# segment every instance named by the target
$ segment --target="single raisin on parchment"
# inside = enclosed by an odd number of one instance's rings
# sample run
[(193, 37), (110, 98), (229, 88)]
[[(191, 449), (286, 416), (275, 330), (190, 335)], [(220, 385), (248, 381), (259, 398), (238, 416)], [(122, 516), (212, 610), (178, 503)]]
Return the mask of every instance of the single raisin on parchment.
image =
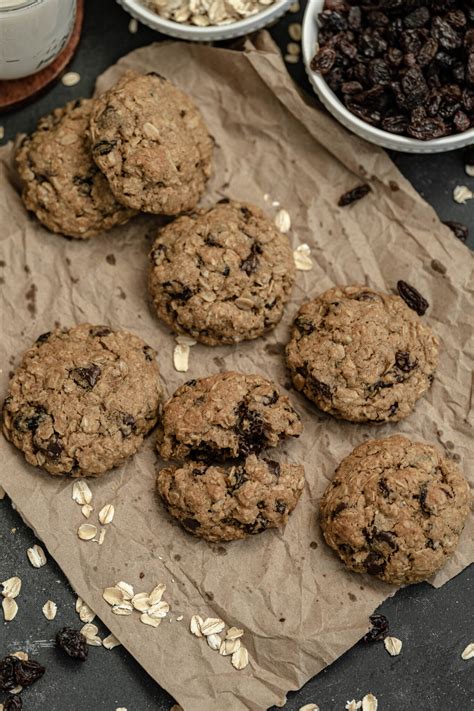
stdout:
[(65, 627), (56, 634), (56, 644), (61, 649), (70, 657), (82, 661), (86, 661), (88, 654), (88, 648), (85, 636), (80, 631), (67, 627)]
[(389, 622), (386, 616), (379, 614), (374, 614), (369, 617), (370, 622), (372, 623), (372, 627), (366, 634), (363, 638), (363, 642), (369, 642), (380, 641), (386, 638), (389, 632)]
[(350, 205), (366, 196), (372, 190), (368, 184), (361, 184), (343, 194), (339, 199), (338, 206), (343, 207)]
[(420, 316), (424, 315), (429, 307), (429, 303), (420, 293), (417, 289), (401, 279), (397, 283), (397, 289), (400, 296), (405, 302), (407, 306), (416, 312)]

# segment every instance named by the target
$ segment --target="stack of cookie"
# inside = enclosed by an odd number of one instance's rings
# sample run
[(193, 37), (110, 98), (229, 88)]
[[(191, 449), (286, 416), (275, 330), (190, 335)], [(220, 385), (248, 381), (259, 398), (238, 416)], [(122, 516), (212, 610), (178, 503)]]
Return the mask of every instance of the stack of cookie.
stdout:
[(114, 87), (96, 99), (74, 101), (41, 120), (35, 133), (24, 139), (17, 151), (16, 161), (23, 188), (22, 196), (25, 204), (49, 230), (71, 237), (87, 239), (126, 221), (139, 210), (164, 215), (174, 215), (193, 208), (199, 201), (211, 172), (212, 142), (200, 111), (186, 94), (155, 72), (143, 75), (128, 70)]
[(179, 388), (165, 404), (159, 430), (157, 445), (161, 458), (184, 460), (180, 465), (161, 469), (158, 475), (158, 489), (167, 509), (190, 532), (209, 541), (231, 541), (284, 525), (299, 499), (305, 483), (303, 466), (279, 462), (259, 456), (264, 448), (275, 447), (287, 438), (298, 437), (302, 431), (301, 420), (286, 396), (280, 394), (274, 383), (258, 375), (245, 375), (234, 372), (227, 372), (197, 380), (192, 380)]

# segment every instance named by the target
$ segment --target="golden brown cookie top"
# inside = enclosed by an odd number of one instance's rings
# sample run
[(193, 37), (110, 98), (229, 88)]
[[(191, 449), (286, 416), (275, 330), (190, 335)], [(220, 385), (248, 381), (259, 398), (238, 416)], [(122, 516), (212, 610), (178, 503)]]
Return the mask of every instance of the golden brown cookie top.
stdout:
[(94, 160), (105, 175), (118, 201), (131, 208), (159, 214), (172, 215), (194, 208), (203, 193), (206, 182), (210, 175), (213, 144), (200, 111), (188, 96), (163, 77), (153, 72), (144, 75), (128, 70), (114, 86), (97, 99), (90, 123)]
[(43, 334), (24, 354), (20, 365), (10, 381), (8, 394), (3, 407), (3, 429), (6, 436), (23, 453), (30, 464), (42, 467), (53, 475), (97, 476), (117, 465), (136, 452), (146, 434), (156, 423), (162, 393), (155, 351), (133, 334), (108, 327), (83, 324), (70, 328)]
[(291, 372), (294, 385), (323, 410), (337, 417), (356, 422), (395, 422), (407, 416), (413, 409), (416, 402), (430, 386), (438, 363), (438, 340), (431, 330), (399, 296), (385, 294), (364, 286), (334, 287), (301, 307), (294, 322), (291, 339), (287, 347), (287, 362)]
[(36, 131), (22, 141), (16, 154), (17, 168), (23, 184), (22, 198), (25, 204), (49, 230), (80, 239), (86, 239), (127, 221), (134, 213), (116, 201), (105, 179), (92, 158), (88, 127), (94, 100), (79, 100), (71, 102), (40, 119)]
[(162, 469), (158, 475), (157, 482), (158, 490), (169, 513), (180, 521), (186, 531), (210, 541), (232, 541), (262, 532), (267, 529), (283, 526), (296, 505), (304, 488), (304, 468), (300, 465), (294, 465), (261, 458), (251, 454), (238, 464), (229, 466), (210, 464), (188, 460), (181, 466)]
[(279, 232), (271, 220), (256, 206), (226, 200), (207, 210), (200, 210), (177, 219), (160, 231), (150, 255), (151, 264), (149, 285), (152, 298), (159, 317), (178, 333), (185, 333), (208, 345), (229, 344), (255, 338), (274, 327), (280, 320), (294, 282), (295, 272), (292, 250), (287, 236)]
[(352, 571), (369, 573), (387, 582), (399, 585), (429, 579), (454, 552), (470, 508), (470, 494), (469, 485), (453, 461), (444, 457), (438, 449), (426, 443), (414, 442), (403, 436), (397, 435), (388, 438), (368, 441), (358, 446), (340, 464), (321, 501), (320, 510), (321, 524), (325, 539)]
[(197, 380), (192, 380), (180, 387), (164, 405), (162, 420), (158, 434), (158, 449), (163, 459), (176, 459), (189, 458), (221, 461), (247, 455), (253, 452), (258, 452), (267, 447), (276, 447), (283, 439), (300, 436), (302, 429), (302, 424), (299, 416), (292, 406), (287, 396), (281, 395), (276, 385), (258, 374), (243, 374), (235, 372), (225, 372)]

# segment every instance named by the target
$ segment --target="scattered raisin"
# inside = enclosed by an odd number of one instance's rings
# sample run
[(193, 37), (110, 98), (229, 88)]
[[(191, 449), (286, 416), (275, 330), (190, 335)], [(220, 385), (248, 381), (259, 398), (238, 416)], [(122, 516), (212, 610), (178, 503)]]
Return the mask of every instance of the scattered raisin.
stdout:
[(116, 141), (101, 140), (93, 146), (93, 153), (101, 156), (109, 154), (112, 151), (116, 144)]
[(86, 661), (88, 654), (88, 648), (85, 636), (80, 631), (67, 627), (65, 627), (56, 634), (56, 644), (61, 649), (69, 656), (80, 661)]
[(40, 679), (45, 672), (45, 668), (38, 662), (32, 659), (24, 661), (13, 655), (9, 655), (0, 661), (0, 691), (9, 691), (20, 684), (23, 687), (28, 687)]
[(3, 707), (4, 711), (21, 711), (23, 705), (21, 697), (17, 695), (7, 697)]
[(429, 307), (429, 303), (420, 293), (417, 289), (401, 279), (397, 283), (397, 289), (400, 296), (410, 308), (421, 316), (424, 315)]
[(70, 375), (76, 384), (85, 389), (89, 390), (93, 388), (99, 379), (101, 372), (101, 368), (94, 364), (92, 364), (86, 367), (79, 367), (70, 371)]
[(455, 221), (445, 221), (444, 224), (451, 229), (451, 230), (458, 239), (463, 242), (467, 242), (469, 234), (469, 230), (467, 226), (462, 223)]
[(395, 356), (395, 362), (397, 367), (404, 372), (411, 372), (417, 365), (416, 359), (411, 360), (409, 352), (398, 351)]
[(372, 623), (372, 627), (366, 634), (363, 638), (363, 642), (371, 642), (380, 641), (384, 639), (388, 636), (389, 630), (389, 622), (386, 616), (381, 614), (374, 614), (369, 617), (370, 622)]
[(351, 190), (345, 193), (340, 197), (338, 202), (338, 206), (343, 207), (347, 206), (361, 199), (367, 195), (372, 190), (368, 184), (362, 184), (357, 186)]

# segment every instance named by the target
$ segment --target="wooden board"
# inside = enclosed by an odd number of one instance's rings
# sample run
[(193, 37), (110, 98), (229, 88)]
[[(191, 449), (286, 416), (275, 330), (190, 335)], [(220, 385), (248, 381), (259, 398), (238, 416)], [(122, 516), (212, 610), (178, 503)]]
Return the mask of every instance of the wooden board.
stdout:
[(77, 7), (75, 23), (71, 36), (67, 45), (51, 64), (44, 69), (28, 77), (16, 80), (6, 80), (0, 81), (0, 112), (10, 110), (30, 101), (44, 91), (54, 82), (60, 78), (71, 61), (79, 43), (84, 13), (84, 0), (77, 0)]

